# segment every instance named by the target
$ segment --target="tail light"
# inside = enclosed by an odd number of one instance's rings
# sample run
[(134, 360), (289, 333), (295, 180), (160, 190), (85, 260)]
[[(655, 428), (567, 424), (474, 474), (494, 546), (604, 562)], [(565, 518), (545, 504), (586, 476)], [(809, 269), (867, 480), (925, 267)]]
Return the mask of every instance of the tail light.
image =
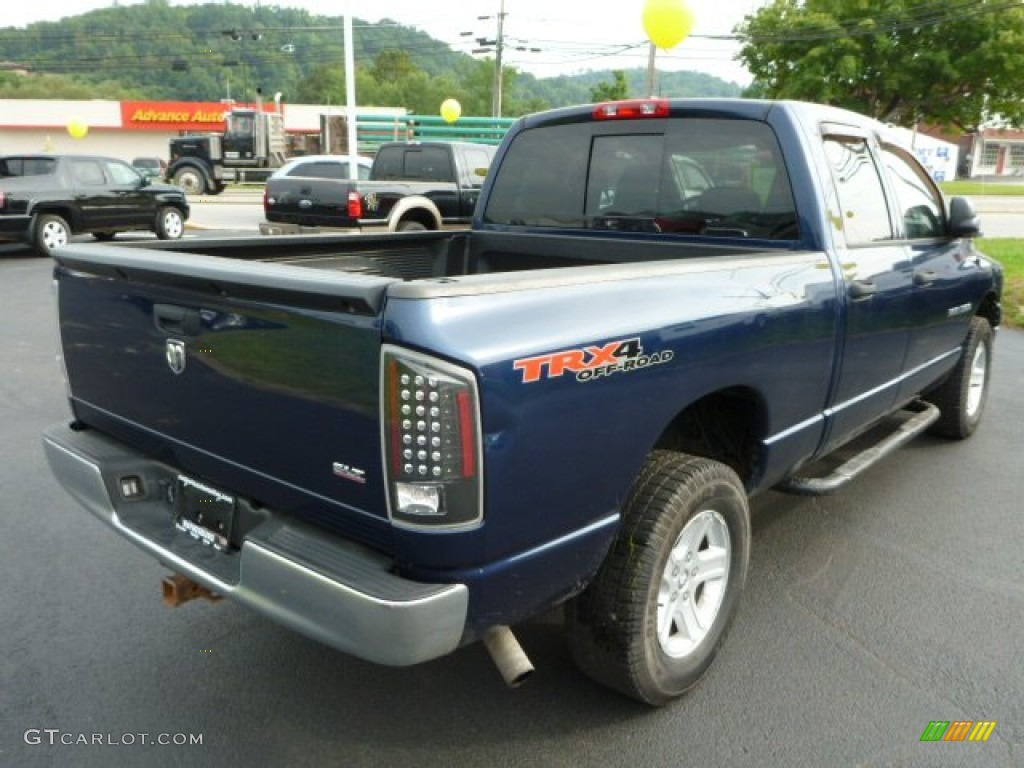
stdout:
[(386, 345), (382, 354), (382, 435), (390, 517), (393, 524), (404, 527), (443, 529), (475, 527), (482, 521), (482, 468), (479, 403), (475, 377), (469, 370), (417, 353)]
[(264, 187), (263, 198), (263, 207), (265, 215), (269, 212), (270, 204), (267, 190)]
[(363, 215), (363, 207), (361, 195), (356, 191), (351, 191), (348, 193), (347, 208), (347, 214), (349, 218), (360, 219)]
[(6, 205), (6, 196), (4, 192), (0, 190), (0, 209), (4, 208)]

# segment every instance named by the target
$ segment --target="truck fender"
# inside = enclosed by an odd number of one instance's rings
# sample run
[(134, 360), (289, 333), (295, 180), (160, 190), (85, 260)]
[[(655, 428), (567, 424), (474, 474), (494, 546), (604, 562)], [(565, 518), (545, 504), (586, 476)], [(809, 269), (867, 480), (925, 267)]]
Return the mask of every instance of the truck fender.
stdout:
[(417, 221), (427, 229), (438, 230), (442, 227), (442, 217), (438, 208), (429, 198), (422, 196), (410, 196), (401, 199), (393, 208), (389, 217), (388, 228), (389, 232), (397, 232), (402, 221)]
[(33, 200), (28, 201), (26, 213), (32, 220), (32, 225), (30, 233), (30, 239), (34, 239), (34, 233), (35, 221), (40, 215), (49, 214), (57, 215), (63, 218), (73, 231), (79, 231), (81, 224), (81, 218), (73, 206), (63, 205), (45, 201)]

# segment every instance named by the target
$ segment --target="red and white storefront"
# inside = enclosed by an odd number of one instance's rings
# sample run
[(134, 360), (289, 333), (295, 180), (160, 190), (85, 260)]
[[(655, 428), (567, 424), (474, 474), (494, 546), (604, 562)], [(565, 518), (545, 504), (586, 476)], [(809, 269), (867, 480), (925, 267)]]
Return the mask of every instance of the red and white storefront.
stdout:
[[(169, 139), (187, 133), (224, 131), (224, 112), (232, 107), (255, 106), (214, 102), (71, 100), (0, 100), (0, 154), (37, 152), (101, 154), (129, 160), (138, 156), (153, 156), (167, 159)], [(286, 104), (281, 106), (285, 127), (297, 153), (316, 150), (314, 138), (320, 135), (321, 115), (344, 112), (340, 108), (321, 105)], [(390, 116), (405, 115), (405, 109), (359, 107), (360, 114), (373, 113)], [(89, 129), (83, 138), (74, 138), (67, 129), (71, 123), (84, 125)], [(263, 110), (275, 110), (274, 103), (263, 103)]]

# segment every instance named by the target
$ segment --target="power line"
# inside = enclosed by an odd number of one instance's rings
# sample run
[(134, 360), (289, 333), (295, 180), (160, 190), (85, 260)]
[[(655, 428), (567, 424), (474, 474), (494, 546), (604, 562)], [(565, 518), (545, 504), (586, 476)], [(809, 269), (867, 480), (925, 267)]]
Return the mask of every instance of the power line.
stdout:
[[(831, 29), (790, 31), (776, 34), (745, 35), (690, 35), (690, 40), (725, 41), (756, 44), (771, 44), (827, 41), (855, 37), (886, 35), (920, 27), (933, 27), (956, 22), (966, 17), (997, 13), (1005, 10), (1024, 7), (1019, 0), (994, 3), (976, 0), (955, 5), (945, 2), (920, 4), (905, 14), (887, 12), (878, 17), (849, 19)], [(523, 41), (541, 46), (545, 53), (557, 55), (544, 60), (530, 59), (529, 64), (551, 66), (581, 63), (616, 57), (647, 56), (638, 52), (649, 44), (646, 40), (595, 45), (569, 40), (536, 38)], [(152, 68), (166, 68), (168, 52), (150, 54), (100, 55), (79, 57), (76, 61), (54, 60), (42, 52), (27, 56), (6, 53), (32, 69), (50, 72), (74, 72), (130, 66), (147, 69), (155, 56)], [(395, 48), (395, 43), (375, 44), (370, 33), (385, 29), (404, 29), (428, 39), (417, 43), (403, 42), (401, 48), (420, 58), (468, 54), (469, 43), (439, 40), (411, 27), (395, 22), (355, 25), (364, 32), (359, 47), (361, 56), (372, 58), (382, 51)], [(273, 64), (292, 59), (298, 64), (339, 63), (344, 56), (341, 41), (316, 40), (317, 53), (298, 49), (292, 54), (248, 49), (245, 60), (252, 66)], [(172, 44), (188, 42), (201, 47), (192, 33), (173, 31), (136, 34), (124, 32), (89, 34), (89, 44), (139, 40)], [(52, 47), (81, 40), (81, 32), (37, 34), (35, 30), (13, 33), (0, 33), (0, 46), (6, 43), (45, 43)], [(246, 27), (241, 32), (257, 32), (269, 36), (280, 35), (282, 40), (300, 33), (338, 32), (343, 28), (340, 24)], [(206, 62), (212, 66), (221, 66), (238, 55), (236, 51), (212, 49), (208, 51), (183, 50), (181, 55), (194, 67)], [(667, 57), (682, 61), (695, 59), (689, 47), (685, 55)], [(212, 31), (206, 36), (212, 40), (221, 36)]]

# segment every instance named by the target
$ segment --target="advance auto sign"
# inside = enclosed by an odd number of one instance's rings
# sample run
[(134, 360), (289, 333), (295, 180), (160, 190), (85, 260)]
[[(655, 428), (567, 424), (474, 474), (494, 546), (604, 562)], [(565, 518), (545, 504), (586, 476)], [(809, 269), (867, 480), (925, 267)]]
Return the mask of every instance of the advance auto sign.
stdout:
[(228, 107), (220, 102), (133, 101), (132, 101), (121, 101), (122, 128), (137, 130), (165, 130), (221, 131), (225, 129), (224, 114)]

